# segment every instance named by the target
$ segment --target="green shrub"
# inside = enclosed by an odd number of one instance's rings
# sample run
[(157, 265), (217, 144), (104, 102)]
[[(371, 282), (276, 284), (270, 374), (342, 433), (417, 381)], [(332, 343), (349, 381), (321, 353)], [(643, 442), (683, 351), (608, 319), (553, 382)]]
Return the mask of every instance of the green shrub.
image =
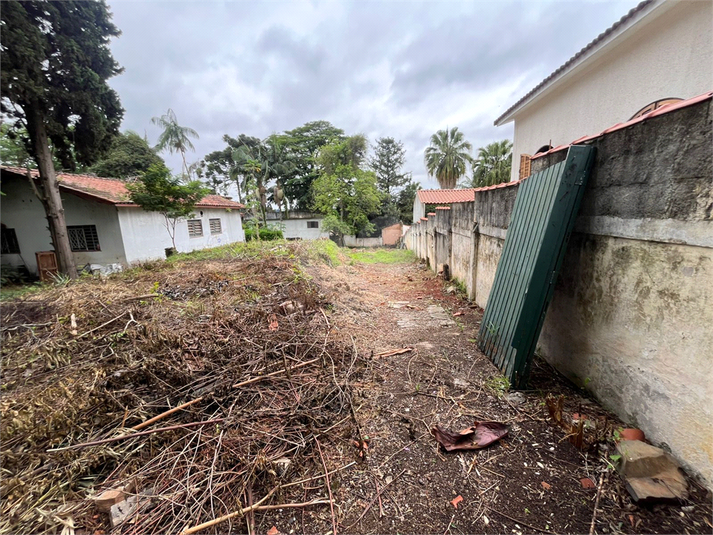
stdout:
[[(281, 230), (268, 228), (263, 227), (259, 229), (259, 234), (260, 240), (270, 241), (273, 240), (283, 239), (283, 234)], [(256, 234), (254, 228), (244, 228), (245, 236), (245, 240), (250, 241), (256, 239)]]

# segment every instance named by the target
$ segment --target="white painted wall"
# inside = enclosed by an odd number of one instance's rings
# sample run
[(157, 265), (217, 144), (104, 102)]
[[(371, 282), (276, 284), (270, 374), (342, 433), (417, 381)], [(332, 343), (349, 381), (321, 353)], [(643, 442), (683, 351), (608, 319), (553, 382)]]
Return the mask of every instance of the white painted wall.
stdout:
[[(119, 207), (119, 221), (126, 251), (126, 260), (128, 264), (138, 262), (165, 258), (165, 249), (172, 247), (171, 238), (165, 226), (165, 219), (161, 214), (154, 212), (148, 212), (136, 207)], [(189, 252), (194, 250), (220, 246), (231, 243), (245, 241), (240, 211), (212, 208), (196, 208), (193, 219), (201, 219), (203, 229), (203, 237), (189, 237), (187, 220), (179, 220), (176, 227), (176, 247), (179, 252)], [(221, 218), (222, 234), (211, 235), (209, 221), (213, 218)]]
[(345, 247), (380, 247), (383, 245), (383, 241), (381, 237), (363, 238), (358, 238), (352, 235), (343, 235), (344, 243)]
[[(17, 179), (3, 175), (2, 191), (6, 194), (2, 199), (1, 221), (7, 228), (15, 228), (21, 255), (3, 255), (2, 262), (17, 266), (24, 263), (31, 273), (37, 274), (36, 252), (53, 250), (47, 221), (44, 209), (25, 179)], [(109, 265), (114, 264), (124, 264), (126, 260), (117, 215), (117, 208), (113, 205), (82, 198), (66, 192), (61, 193), (67, 225), (96, 225), (101, 251), (75, 252), (74, 256), (78, 269), (87, 264)]]
[[(322, 227), (322, 218), (316, 218), (306, 219), (302, 218), (298, 219), (284, 219), (281, 221), (268, 221), (268, 227), (282, 230), (284, 238), (289, 239), (298, 239), (311, 240), (325, 238), (329, 238), (329, 233), (324, 231)], [(318, 224), (318, 228), (308, 228), (308, 221), (312, 222), (316, 221)]]
[(669, 97), (690, 98), (713, 90), (713, 2), (706, 1), (670, 2), (660, 8), (660, 16), (644, 18), (617, 42), (569, 77), (515, 114), (512, 180), (518, 179), (520, 154), (533, 155), (538, 148), (551, 142), (553, 146), (569, 143), (585, 135), (596, 134), (618, 123), (627, 121), (638, 111), (651, 102)]
[(417, 193), (414, 200), (413, 213), (413, 218), (412, 223), (418, 223), (422, 217), (425, 217), (425, 213), (426, 207), (420, 200)]

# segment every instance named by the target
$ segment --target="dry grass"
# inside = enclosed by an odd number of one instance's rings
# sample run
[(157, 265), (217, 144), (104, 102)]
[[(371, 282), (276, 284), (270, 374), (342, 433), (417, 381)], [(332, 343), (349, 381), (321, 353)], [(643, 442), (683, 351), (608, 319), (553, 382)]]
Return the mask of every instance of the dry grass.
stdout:
[[(91, 497), (105, 489), (133, 483), (141, 494), (139, 513), (112, 533), (173, 533), (249, 505), (286, 480), (310, 478), (323, 472), (315, 442), (349, 441), (356, 432), (351, 414), (350, 378), (360, 373), (363, 363), (353, 347), (332, 335), (321, 290), (302, 272), (299, 257), (315, 260), (323, 255), (302, 244), (278, 244), (226, 249), (210, 257), (190, 257), (149, 266), (103, 280), (85, 280), (37, 292), (2, 305), (2, 431), (2, 496), (0, 533), (53, 533), (74, 528), (89, 533), (108, 530), (107, 516), (96, 514)], [(222, 419), (215, 423), (155, 433), (76, 450), (78, 443), (132, 434), (132, 427), (160, 413), (197, 398), (202, 400), (157, 422), (144, 430)], [(271, 501), (279, 503), (326, 497), (312, 482), (311, 490), (297, 486), (276, 491)], [(236, 531), (237, 518), (212, 527), (209, 532)], [(237, 388), (232, 385), (251, 380), (250, 384)]]

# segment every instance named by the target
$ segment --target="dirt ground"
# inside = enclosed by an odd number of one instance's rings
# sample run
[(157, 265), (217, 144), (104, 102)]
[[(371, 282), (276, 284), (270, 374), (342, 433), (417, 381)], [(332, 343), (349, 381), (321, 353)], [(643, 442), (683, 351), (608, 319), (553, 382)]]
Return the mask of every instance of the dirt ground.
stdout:
[[(357, 347), (373, 355), (360, 384), (355, 384), (354, 411), (367, 449), (345, 440), (334, 440), (326, 456), (330, 470), (345, 466), (356, 459), (358, 463), (331, 476), (339, 533), (590, 533), (597, 488), (583, 488), (583, 477), (602, 487), (594, 527), (595, 533), (711, 533), (711, 493), (690, 479), (690, 500), (683, 504), (640, 507), (633, 504), (622, 483), (607, 461), (615, 446), (607, 439), (582, 452), (568, 441), (564, 431), (552, 423), (544, 401), (547, 394), (564, 395), (565, 411), (607, 424), (609, 430), (624, 425), (541, 361), (535, 363), (529, 391), (509, 393), (498, 371), (477, 348), (475, 340), (482, 312), (419, 263), (359, 264), (332, 269), (322, 265), (308, 268), (333, 304), (330, 319), (336, 331), (353, 339)], [(472, 426), (474, 421), (494, 420), (507, 423), (510, 432), (501, 442), (476, 452), (445, 453), (429, 432), (436, 423), (455, 431)], [(301, 513), (263, 516), (257, 530), (266, 532), (273, 525), (281, 532), (324, 532), (331, 528), (330, 511), (305, 511)], [(373, 356), (382, 351), (412, 346), (412, 351), (383, 358)]]
[[(84, 278), (66, 285), (47, 285), (2, 305), (1, 469), (0, 533), (55, 533), (89, 535), (193, 532), (210, 534), (345, 533), (711, 533), (711, 494), (691, 479), (686, 503), (640, 507), (632, 503), (612, 465), (613, 435), (623, 424), (542, 362), (536, 360), (528, 391), (510, 392), (502, 374), (477, 350), (476, 339), (482, 311), (402, 250), (340, 252), (332, 242), (271, 242), (236, 245), (139, 267), (105, 279)], [(456, 432), (479, 420), (506, 423), (509, 433), (498, 442), (478, 451), (446, 453), (430, 433), (435, 424)], [(123, 488), (139, 505), (113, 528), (94, 500), (104, 491)], [(563, 422), (585, 421), (582, 449), (573, 444), (574, 437), (553, 421), (550, 408), (559, 400)]]

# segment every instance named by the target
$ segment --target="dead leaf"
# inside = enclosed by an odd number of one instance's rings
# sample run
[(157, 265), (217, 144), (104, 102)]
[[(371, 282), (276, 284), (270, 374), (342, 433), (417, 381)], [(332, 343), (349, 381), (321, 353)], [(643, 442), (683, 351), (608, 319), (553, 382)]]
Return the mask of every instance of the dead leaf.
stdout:
[(458, 504), (462, 502), (463, 501), (463, 497), (460, 495), (457, 496), (457, 497), (450, 501), (450, 502), (454, 507), (456, 509), (458, 508)]
[(431, 431), (434, 437), (447, 451), (471, 450), (484, 448), (506, 436), (508, 432), (507, 426), (499, 422), (477, 422), (471, 427), (463, 430), (458, 433), (454, 433), (437, 425)]
[(267, 535), (277, 535), (280, 533), (276, 526), (273, 526), (268, 530)]
[(458, 312), (456, 312), (452, 315), (455, 317), (464, 315), (464, 312), (460, 311)]
[(279, 324), (277, 320), (277, 316), (275, 314), (271, 314), (269, 318), (269, 329), (270, 331), (274, 331), (278, 330), (279, 326)]
[(596, 484), (589, 478), (581, 478), (580, 481), (583, 488), (588, 489), (592, 489), (596, 488)]
[(635, 523), (636, 524), (634, 515), (630, 514), (629, 513), (628, 518), (633, 529), (635, 527)]
[(542, 483), (541, 481), (541, 485), (545, 490), (549, 490), (551, 489), (551, 485), (543, 481)]

